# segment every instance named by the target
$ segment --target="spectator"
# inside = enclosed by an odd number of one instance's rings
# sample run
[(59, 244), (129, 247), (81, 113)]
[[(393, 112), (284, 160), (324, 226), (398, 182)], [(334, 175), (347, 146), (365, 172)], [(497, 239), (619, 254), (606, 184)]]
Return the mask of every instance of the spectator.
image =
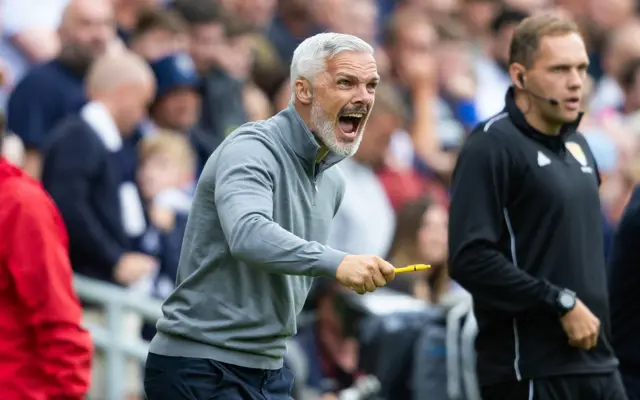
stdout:
[[(440, 61), (438, 72), (440, 91), (443, 98), (453, 112), (456, 119), (462, 123), (466, 132), (470, 132), (479, 121), (476, 108), (477, 80), (472, 62), (472, 56), (464, 28), (460, 25), (452, 23), (440, 29), (440, 39), (437, 49), (438, 57)], [(456, 130), (449, 135), (442, 135), (440, 139), (443, 148), (448, 149), (459, 147), (461, 138)]]
[(509, 52), (509, 47), (513, 33), (517, 25), (528, 16), (525, 12), (507, 9), (502, 9), (493, 21), (491, 27), (491, 36), (488, 55), (479, 58), (476, 62), (476, 71), (478, 84), (476, 102), (477, 117), (481, 120), (485, 120), (498, 113), (505, 107), (504, 94), (512, 83), (507, 71)]
[[(176, 132), (161, 131), (153, 135), (146, 136), (139, 144), (139, 167), (137, 177), (148, 223), (146, 233), (139, 238), (136, 248), (158, 259), (159, 267), (157, 274), (152, 279), (149, 295), (164, 300), (174, 289), (183, 236), (185, 231), (188, 214), (192, 199), (191, 190), (195, 178), (196, 158), (190, 143), (185, 137)], [(155, 333), (155, 324), (146, 324), (143, 329), (143, 338), (150, 340)]]
[(469, 35), (470, 44), (478, 51), (484, 52), (484, 43), (490, 41), (491, 24), (498, 12), (500, 7), (500, 0), (463, 0), (463, 5), (460, 10), (460, 17)]
[(154, 8), (141, 12), (137, 21), (135, 28), (131, 31), (129, 43), (131, 50), (137, 53), (149, 61), (153, 62), (172, 54), (184, 51), (188, 51), (189, 47), (188, 27), (185, 21), (176, 12), (168, 10)]
[(232, 18), (251, 30), (251, 45), (254, 54), (253, 73), (253, 79), (259, 88), (267, 93), (269, 97), (273, 97), (279, 86), (288, 75), (288, 65), (281, 58), (276, 47), (266, 36), (276, 9), (277, 2), (273, 0), (226, 0), (221, 2), (227, 16)]
[[(3, 400), (42, 399), (58, 399), (81, 400), (88, 391), (91, 365), (92, 345), (88, 332), (81, 327), (81, 308), (72, 286), (72, 272), (67, 253), (67, 237), (63, 222), (53, 202), (38, 183), (0, 156), (0, 229), (4, 238), (0, 243), (0, 363), (0, 383)], [(0, 121), (0, 150), (2, 150), (2, 133), (4, 129), (4, 117)]]
[(197, 168), (198, 174), (213, 151), (223, 140), (224, 136), (211, 135), (197, 124), (201, 109), (201, 95), (198, 90), (200, 81), (193, 62), (189, 55), (184, 53), (177, 53), (158, 60), (151, 64), (158, 86), (154, 100), (150, 107), (150, 122), (147, 129), (153, 131), (157, 128), (176, 132), (189, 137), (197, 155)]
[(620, 80), (623, 66), (630, 60), (640, 56), (640, 42), (636, 39), (640, 34), (640, 19), (636, 18), (627, 22), (623, 25), (614, 29), (608, 34), (602, 54), (602, 64), (604, 75), (597, 82), (591, 106), (591, 108), (596, 114), (605, 109), (610, 107), (617, 108), (621, 106), (623, 101), (623, 95), (619, 80)]
[(417, 164), (427, 175), (448, 175), (453, 167), (453, 161), (442, 150), (441, 138), (445, 137), (463, 139), (464, 127), (456, 121), (451, 110), (438, 93), (438, 82), (435, 49), (438, 39), (435, 29), (424, 15), (406, 11), (394, 16), (388, 23), (385, 33), (385, 49), (392, 61), (390, 79), (403, 92), (405, 99), (404, 105), (410, 113), (411, 123), (408, 134), (410, 142), (403, 142), (404, 133), (398, 133), (393, 137), (392, 150), (400, 160), (405, 160), (407, 166)]
[[(52, 0), (44, 2), (40, 2), (33, 0), (3, 0), (2, 5), (2, 17), (1, 22), (3, 34), (0, 44), (0, 58), (4, 60), (6, 65), (6, 81), (15, 83), (19, 81), (29, 68), (40, 63), (49, 61), (57, 55), (60, 47), (60, 42), (56, 30), (60, 21), (63, 10), (69, 0)], [(11, 86), (6, 85), (0, 93), (0, 108), (5, 108)]]
[(447, 247), (448, 225), (448, 211), (443, 205), (426, 198), (422, 198), (415, 201), (409, 202), (399, 211), (396, 230), (390, 252), (388, 257), (395, 266), (402, 266), (423, 263), (430, 264), (431, 268), (418, 276), (400, 276), (392, 283), (392, 287), (433, 304), (438, 304), (449, 294), (462, 289), (450, 279), (447, 266), (448, 251)]
[(320, 32), (322, 29), (318, 27), (318, 21), (314, 20), (313, 15), (313, 4), (316, 2), (309, 2), (305, 0), (280, 0), (277, 11), (268, 29), (267, 36), (271, 42), (275, 45), (281, 60), (288, 64), (291, 60), (295, 49), (302, 41), (305, 38)]
[(117, 27), (117, 32), (119, 37), (123, 42), (128, 44), (131, 36), (131, 32), (134, 30), (142, 13), (146, 10), (156, 6), (159, 0), (112, 0), (115, 12), (114, 14)]
[(174, 53), (150, 64), (156, 79), (157, 87), (154, 99), (150, 107), (149, 115), (154, 125), (162, 129), (174, 130), (185, 135), (193, 128), (198, 119), (201, 99), (198, 91), (199, 79), (192, 60), (187, 53)]
[(114, 154), (121, 148), (123, 136), (132, 131), (143, 116), (154, 89), (151, 72), (144, 61), (131, 53), (124, 53), (120, 55), (107, 55), (97, 61), (87, 76), (87, 92), (91, 101), (83, 107), (79, 116), (69, 116), (54, 129), (45, 156), (43, 183), (57, 203), (68, 226), (71, 242), (71, 256), (75, 271), (103, 280), (129, 284), (148, 271), (150, 263), (148, 259), (134, 254), (127, 254), (129, 238), (141, 233), (140, 222), (135, 221), (135, 212), (127, 216), (123, 215), (127, 209), (136, 207), (127, 204), (133, 196), (120, 188), (121, 179)]
[(345, 193), (340, 207), (334, 219), (328, 245), (345, 252), (357, 254), (372, 254), (383, 258), (387, 253), (391, 244), (395, 223), (394, 211), (383, 185), (376, 173), (384, 164), (392, 134), (404, 124), (406, 118), (399, 94), (390, 85), (381, 85), (376, 90), (376, 101), (367, 125), (366, 132), (354, 157), (343, 161), (341, 167), (346, 183)]
[(274, 115), (273, 108), (266, 94), (255, 84), (247, 84), (244, 89), (243, 96), (244, 102), (243, 102), (247, 117), (249, 121), (256, 121), (265, 120)]
[(609, 45), (608, 43), (612, 32), (625, 25), (637, 17), (633, 11), (635, 0), (614, 0), (603, 3), (599, 0), (575, 1), (577, 0), (562, 0), (563, 6), (574, 13), (573, 16), (583, 22), (585, 34), (590, 45), (590, 51), (589, 55), (591, 62), (588, 72), (593, 76), (598, 84), (605, 74), (609, 73), (604, 53)]
[(67, 115), (77, 113), (85, 101), (83, 82), (84, 76), (92, 61), (100, 55), (105, 53), (114, 39), (114, 31), (112, 9), (110, 0), (70, 0), (64, 12), (59, 30), (61, 45), (61, 51), (57, 59), (38, 66), (27, 73), (11, 94), (8, 105), (8, 127), (22, 139), (27, 149), (24, 169), (30, 175), (39, 179), (42, 171), (41, 150), (47, 135), (57, 123)]
[[(199, 125), (206, 137), (198, 142), (204, 146), (198, 148), (198, 153), (207, 157), (230, 132), (247, 121), (243, 98), (245, 81), (251, 65), (246, 46), (241, 37), (245, 32), (242, 24), (226, 26), (223, 21), (223, 11), (216, 2), (201, 2), (197, 0), (176, 0), (173, 6), (191, 26), (191, 54), (197, 71), (201, 79), (202, 110)], [(242, 29), (236, 30), (236, 26)]]
[[(620, 76), (620, 84), (624, 97), (621, 106), (618, 111), (621, 113), (623, 118), (628, 117), (632, 118), (637, 115), (640, 115), (640, 57), (630, 60), (622, 66)], [(635, 132), (639, 132), (636, 127)]]
[[(88, 73), (86, 90), (90, 102), (82, 108), (79, 116), (71, 116), (62, 121), (51, 134), (51, 141), (45, 153), (43, 183), (60, 208), (69, 230), (71, 260), (75, 271), (84, 275), (109, 282), (131, 285), (152, 274), (157, 265), (154, 258), (139, 253), (131, 252), (131, 240), (142, 234), (146, 228), (139, 197), (135, 188), (124, 184), (118, 170), (120, 163), (116, 155), (122, 146), (123, 138), (130, 134), (140, 122), (151, 99), (155, 88), (151, 70), (143, 59), (131, 52), (123, 52), (112, 55), (106, 55), (97, 60)], [(127, 388), (129, 393), (138, 394), (142, 388), (138, 365), (132, 362), (127, 371)], [(94, 384), (91, 389), (92, 396), (102, 396), (104, 392), (104, 383), (101, 378), (103, 371), (101, 360), (98, 356), (94, 370)], [(98, 324), (103, 323), (105, 317), (101, 310), (94, 307), (85, 307), (85, 318)], [(136, 325), (135, 321), (125, 322), (125, 326)], [(128, 330), (134, 329), (139, 334), (139, 325)]]

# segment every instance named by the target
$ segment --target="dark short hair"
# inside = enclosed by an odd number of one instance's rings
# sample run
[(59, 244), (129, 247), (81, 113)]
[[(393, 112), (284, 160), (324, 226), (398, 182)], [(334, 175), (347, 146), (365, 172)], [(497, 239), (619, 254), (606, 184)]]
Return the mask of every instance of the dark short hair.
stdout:
[(176, 0), (172, 3), (171, 8), (181, 15), (190, 25), (197, 25), (213, 23), (222, 23), (224, 18), (223, 10), (220, 4), (215, 0)]
[(513, 35), (510, 46), (509, 59), (509, 64), (518, 63), (523, 65), (528, 68), (533, 65), (537, 56), (542, 39), (551, 36), (560, 36), (572, 33), (580, 34), (578, 27), (575, 22), (552, 15), (545, 14), (526, 18), (518, 25)]
[(640, 58), (633, 58), (625, 63), (622, 67), (620, 75), (620, 83), (621, 87), (625, 90), (630, 90), (637, 82), (637, 75), (640, 69)]
[(511, 25), (515, 25), (519, 24), (530, 15), (526, 13), (518, 10), (503, 7), (491, 22), (491, 30), (494, 35), (500, 32), (503, 28)]
[(138, 18), (137, 23), (132, 33), (132, 37), (135, 38), (154, 30), (160, 30), (167, 31), (174, 34), (181, 34), (187, 32), (187, 26), (186, 22), (176, 11), (170, 10), (152, 8), (142, 11)]

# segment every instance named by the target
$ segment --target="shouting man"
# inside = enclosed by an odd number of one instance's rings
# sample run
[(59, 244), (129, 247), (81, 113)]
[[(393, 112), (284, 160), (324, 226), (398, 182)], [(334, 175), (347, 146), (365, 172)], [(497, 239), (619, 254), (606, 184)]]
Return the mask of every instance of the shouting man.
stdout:
[(335, 164), (357, 151), (372, 107), (379, 78), (371, 46), (355, 36), (325, 32), (307, 39), (294, 52), (291, 69), (291, 101), (289, 107), (271, 119), (243, 125), (228, 137), (206, 163), (198, 185), (185, 236), (178, 271), (176, 290), (165, 302), (146, 364), (145, 388), (149, 400), (172, 399), (290, 399), (293, 376), (283, 365), (286, 339), (296, 333), (296, 319), (305, 301), (314, 277), (331, 277), (358, 293), (372, 292), (395, 277), (394, 267), (378, 257), (367, 255), (349, 255), (326, 246), (331, 222), (342, 200), (344, 184)]

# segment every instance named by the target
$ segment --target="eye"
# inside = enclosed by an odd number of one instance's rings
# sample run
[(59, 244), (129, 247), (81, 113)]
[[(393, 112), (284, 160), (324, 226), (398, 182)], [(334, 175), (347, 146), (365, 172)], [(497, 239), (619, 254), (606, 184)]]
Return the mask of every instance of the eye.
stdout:
[(378, 84), (377, 82), (372, 82), (367, 85), (367, 88), (371, 91), (375, 90), (377, 88)]
[(346, 88), (350, 86), (350, 81), (346, 79), (339, 79), (337, 83), (338, 85), (338, 86)]

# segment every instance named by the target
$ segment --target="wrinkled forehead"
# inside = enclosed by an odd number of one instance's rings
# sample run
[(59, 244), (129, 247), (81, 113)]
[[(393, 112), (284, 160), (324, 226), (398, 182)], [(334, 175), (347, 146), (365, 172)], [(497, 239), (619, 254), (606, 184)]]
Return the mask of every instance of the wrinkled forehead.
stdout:
[(377, 69), (377, 65), (373, 55), (365, 52), (359, 52), (347, 51), (338, 54), (326, 61), (326, 71), (331, 77), (344, 76), (353, 78), (363, 82), (367, 82), (380, 79)]

